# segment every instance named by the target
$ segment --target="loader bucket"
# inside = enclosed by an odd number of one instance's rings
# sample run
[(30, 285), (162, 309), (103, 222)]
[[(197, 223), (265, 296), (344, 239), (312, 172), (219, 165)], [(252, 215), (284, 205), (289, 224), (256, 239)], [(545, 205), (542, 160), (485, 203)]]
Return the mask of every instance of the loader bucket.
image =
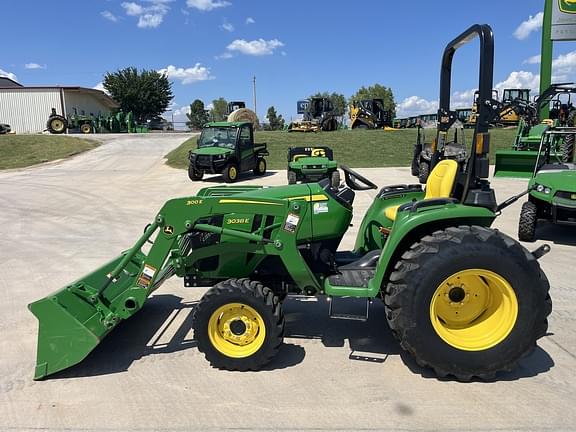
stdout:
[(495, 162), (496, 162), (494, 174), (495, 177), (529, 178), (532, 176), (538, 156), (538, 151), (524, 151), (506, 150), (496, 152)]
[[(108, 283), (108, 276), (125, 256), (126, 252), (100, 268), (49, 296), (29, 304), (28, 309), (39, 319), (39, 328), (37, 350), (37, 361), (34, 379), (38, 380), (81, 362), (118, 323), (117, 319), (106, 319), (106, 304), (132, 287), (137, 274), (146, 256), (139, 252), (132, 257), (122, 273), (113, 283)], [(94, 300), (88, 292), (97, 292), (97, 287), (108, 286), (102, 294), (102, 300)]]

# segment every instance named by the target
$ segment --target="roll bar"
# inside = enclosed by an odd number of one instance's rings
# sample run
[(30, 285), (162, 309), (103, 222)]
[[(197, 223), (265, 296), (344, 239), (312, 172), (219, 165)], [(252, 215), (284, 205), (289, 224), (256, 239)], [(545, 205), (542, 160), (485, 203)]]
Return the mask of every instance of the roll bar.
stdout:
[[(491, 27), (486, 24), (475, 24), (446, 45), (442, 60), (440, 82), (440, 104), (438, 112), (437, 145), (437, 150), (442, 149), (447, 142), (447, 132), (457, 119), (457, 113), (450, 108), (451, 85), (453, 57), (457, 50), (478, 37), (480, 42), (480, 55), (477, 112), (477, 117), (471, 151), (466, 169), (465, 178), (461, 182), (463, 189), (461, 201), (465, 202), (470, 189), (480, 188), (489, 175), (489, 152), (490, 144), (488, 131), (490, 122), (498, 106), (498, 102), (492, 99), (494, 59), (494, 39)], [(432, 162), (433, 166), (437, 162), (438, 156)]]

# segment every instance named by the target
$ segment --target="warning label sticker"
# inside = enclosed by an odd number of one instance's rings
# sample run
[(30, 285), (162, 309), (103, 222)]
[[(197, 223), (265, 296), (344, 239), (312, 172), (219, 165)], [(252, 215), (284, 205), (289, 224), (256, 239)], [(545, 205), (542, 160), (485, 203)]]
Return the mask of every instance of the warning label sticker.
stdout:
[(325, 213), (329, 212), (328, 203), (326, 202), (315, 202), (313, 206), (313, 210), (314, 214), (318, 214)]
[(156, 269), (153, 267), (149, 265), (145, 265), (143, 270), (138, 279), (137, 284), (139, 286), (143, 288), (148, 288), (152, 279), (156, 273)]
[(298, 215), (291, 213), (289, 213), (286, 219), (284, 226), (284, 230), (289, 232), (294, 233), (296, 229), (299, 222), (300, 217)]

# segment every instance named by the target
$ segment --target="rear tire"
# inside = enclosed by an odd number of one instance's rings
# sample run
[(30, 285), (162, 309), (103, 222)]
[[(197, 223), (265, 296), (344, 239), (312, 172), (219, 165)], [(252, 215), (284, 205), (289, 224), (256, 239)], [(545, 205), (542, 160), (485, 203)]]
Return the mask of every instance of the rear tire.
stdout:
[(491, 379), (500, 371), (511, 371), (520, 359), (530, 353), (547, 330), (547, 317), (551, 311), (551, 301), (548, 294), (549, 284), (536, 259), (516, 241), (498, 231), (478, 226), (461, 226), (438, 231), (423, 238), (404, 253), (396, 265), (386, 288), (385, 301), (387, 320), (403, 348), (411, 354), (420, 366), (433, 368), (439, 377), (452, 376), (466, 382), (472, 378)]
[(197, 342), (199, 351), (203, 353), (213, 367), (221, 369), (242, 371), (258, 370), (268, 363), (277, 353), (283, 341), (284, 321), (281, 304), (272, 291), (258, 282), (247, 279), (230, 279), (219, 283), (205, 293), (195, 309), (193, 322), (194, 338)]
[(193, 165), (190, 164), (188, 168), (188, 175), (191, 181), (198, 181), (202, 180), (204, 173), (203, 171), (196, 170)]
[(426, 184), (430, 171), (430, 163), (426, 161), (422, 160), (421, 159), (419, 166), (418, 176), (420, 184)]
[(336, 189), (338, 189), (340, 185), (341, 181), (340, 174), (338, 170), (336, 170), (331, 174), (330, 178), (331, 182), (331, 186)]
[(537, 223), (537, 205), (527, 200), (522, 206), (519, 220), (518, 231), (518, 237), (520, 241), (529, 242), (534, 242), (536, 237), (535, 235)]
[(569, 135), (566, 135), (564, 140), (561, 145), (561, 158), (562, 162), (567, 163), (571, 163), (574, 157), (575, 141), (575, 137), (574, 133)]
[(67, 121), (63, 116), (57, 115), (49, 118), (47, 124), (47, 128), (50, 133), (55, 134), (61, 134), (65, 132), (67, 128)]
[(259, 176), (261, 176), (265, 174), (267, 166), (266, 162), (264, 158), (259, 158), (257, 161), (256, 167), (253, 171), (254, 175)]
[(236, 181), (238, 177), (238, 167), (236, 164), (232, 163), (228, 165), (227, 165), (224, 170), (222, 176), (223, 174), (224, 181), (227, 183), (232, 183)]
[(287, 175), (288, 177), (288, 184), (293, 185), (291, 184), (296, 184), (297, 180), (297, 176), (295, 172), (289, 170)]

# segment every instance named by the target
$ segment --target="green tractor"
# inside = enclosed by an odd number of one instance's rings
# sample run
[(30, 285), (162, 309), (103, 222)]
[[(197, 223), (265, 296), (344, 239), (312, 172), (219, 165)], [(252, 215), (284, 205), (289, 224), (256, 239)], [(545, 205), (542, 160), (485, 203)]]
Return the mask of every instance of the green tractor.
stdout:
[(264, 157), (269, 155), (266, 143), (254, 144), (254, 131), (252, 122), (245, 121), (243, 122), (212, 122), (205, 125), (197, 142), (198, 148), (189, 152), (189, 161), (188, 176), (193, 181), (202, 180), (204, 173), (221, 174), (227, 183), (232, 183), (238, 180), (239, 173), (247, 171), (251, 171), (258, 176), (264, 175), (266, 171), (266, 161)]
[[(571, 102), (571, 95), (576, 93), (576, 87), (569, 83), (567, 84), (553, 84), (547, 89), (532, 103), (521, 100), (515, 100), (515, 109), (520, 117), (514, 142), (511, 150), (496, 151), (495, 177), (507, 177), (532, 178), (539, 154), (539, 149), (543, 136), (548, 132), (557, 127), (572, 127), (576, 125), (576, 109)], [(574, 151), (574, 135), (566, 134), (557, 135), (557, 139), (553, 140), (555, 147), (550, 149), (552, 157), (558, 157), (565, 161), (569, 161)], [(541, 113), (545, 107), (551, 107), (548, 118), (540, 120)], [(560, 100), (563, 95), (565, 100)]]
[[(329, 297), (331, 318), (367, 320), (370, 302), (378, 298), (384, 302), (387, 322), (400, 343), (421, 366), (433, 368), (439, 376), (452, 376), (465, 381), (477, 377), (490, 380), (497, 372), (510, 370), (536, 346), (537, 340), (545, 334), (551, 306), (548, 282), (536, 259), (546, 252), (546, 248), (530, 253), (515, 240), (490, 227), (503, 205), (498, 206), (488, 180), (489, 137), (487, 115), (481, 103), (473, 148), (465, 171), (453, 160), (441, 161), (434, 167), (424, 191), (420, 186), (392, 186), (381, 189), (364, 218), (353, 251), (338, 251), (338, 247), (351, 223), (355, 191), (374, 189), (376, 185), (344, 165), (345, 185), (335, 188), (327, 178), (319, 182), (275, 187), (244, 186), (204, 188), (195, 196), (167, 200), (138, 241), (130, 249), (92, 273), (29, 305), (39, 322), (38, 352), (35, 379), (43, 378), (81, 362), (120, 322), (130, 318), (143, 308), (148, 297), (170, 276), (183, 277), (186, 286), (212, 286), (195, 307), (193, 329), (198, 348), (215, 368), (244, 371), (262, 369), (279, 351), (284, 333), (283, 299), (290, 294)], [(454, 51), (477, 35), (481, 41), (481, 102), (490, 98), (493, 66), (493, 36), (489, 25), (475, 25), (451, 42), (444, 52), (441, 84), (439, 138), (444, 137), (455, 113), (449, 109), (451, 68)], [(367, 311), (362, 316), (334, 312), (333, 302), (345, 303), (347, 297), (364, 299)]]
[(323, 146), (317, 146), (315, 147), (294, 147), (288, 149), (288, 171), (287, 169), (288, 184), (294, 184), (298, 182), (306, 183), (313, 182), (317, 182), (327, 177), (335, 189), (340, 185), (340, 174), (338, 170), (337, 162), (333, 158), (333, 152), (329, 147)]
[(563, 154), (561, 158), (553, 154), (553, 149), (558, 147), (558, 142), (565, 142), (576, 134), (576, 128), (554, 128), (545, 132), (542, 136), (535, 169), (528, 186), (529, 195), (521, 210), (518, 229), (518, 236), (521, 241), (531, 242), (537, 238), (536, 231), (537, 225), (540, 220), (545, 220), (555, 224), (576, 226), (576, 165), (566, 160), (574, 161), (574, 154), (568, 155)]

